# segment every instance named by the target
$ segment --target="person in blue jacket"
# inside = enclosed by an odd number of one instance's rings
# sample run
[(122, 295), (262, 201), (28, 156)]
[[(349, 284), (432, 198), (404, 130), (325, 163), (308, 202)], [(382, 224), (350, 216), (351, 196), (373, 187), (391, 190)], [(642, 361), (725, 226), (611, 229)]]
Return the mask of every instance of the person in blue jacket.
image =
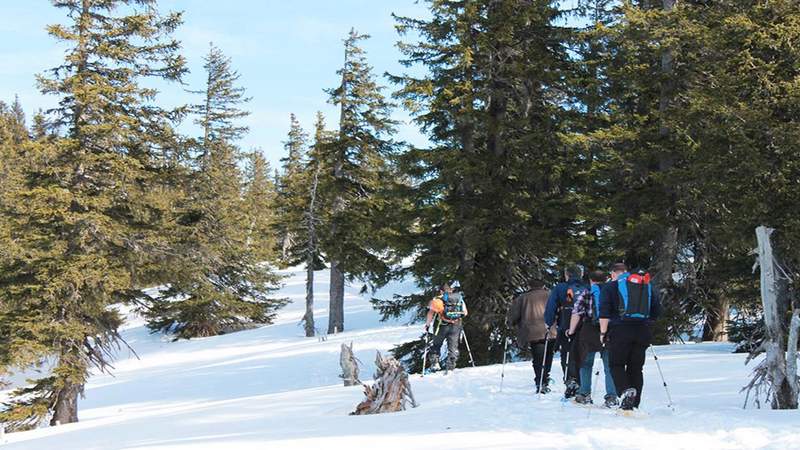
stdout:
[(556, 343), (556, 347), (560, 353), (561, 364), (564, 375), (565, 388), (565, 398), (570, 398), (576, 395), (579, 388), (578, 379), (578, 362), (571, 358), (571, 340), (567, 333), (570, 327), (570, 322), (575, 298), (580, 291), (587, 289), (581, 282), (582, 270), (579, 266), (570, 266), (565, 269), (565, 282), (558, 283), (551, 291), (545, 311), (545, 323), (548, 329), (555, 323), (558, 331)]
[(611, 370), (617, 393), (620, 397), (620, 408), (629, 410), (640, 406), (643, 383), (643, 368), (645, 361), (645, 354), (652, 341), (652, 323), (660, 316), (661, 308), (656, 288), (650, 282), (650, 275), (643, 272), (633, 274), (629, 273), (625, 264), (617, 263), (612, 268), (612, 281), (606, 284), (601, 291), (599, 310), (601, 340), (609, 350)]

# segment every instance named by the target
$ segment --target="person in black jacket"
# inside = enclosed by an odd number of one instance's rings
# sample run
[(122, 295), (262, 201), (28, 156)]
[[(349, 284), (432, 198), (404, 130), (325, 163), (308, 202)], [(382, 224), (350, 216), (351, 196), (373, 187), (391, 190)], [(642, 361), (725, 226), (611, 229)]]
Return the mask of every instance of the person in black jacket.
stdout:
[(641, 400), (641, 393), (643, 385), (643, 370), (646, 350), (651, 345), (652, 335), (652, 322), (659, 317), (661, 310), (656, 288), (650, 284), (649, 275), (643, 273), (629, 274), (625, 264), (619, 263), (612, 267), (612, 281), (606, 284), (601, 291), (599, 314), (600, 322), (601, 340), (610, 351), (611, 369), (617, 392), (620, 396), (620, 408), (628, 410), (639, 407)]
[(579, 388), (578, 373), (579, 362), (573, 357), (572, 350), (573, 342), (566, 333), (569, 329), (575, 297), (580, 291), (587, 289), (581, 282), (582, 270), (579, 266), (570, 266), (565, 269), (566, 282), (558, 283), (550, 293), (545, 312), (545, 323), (548, 329), (556, 323), (558, 331), (556, 346), (560, 354), (561, 364), (564, 375), (565, 390), (564, 397), (569, 398), (574, 397)]

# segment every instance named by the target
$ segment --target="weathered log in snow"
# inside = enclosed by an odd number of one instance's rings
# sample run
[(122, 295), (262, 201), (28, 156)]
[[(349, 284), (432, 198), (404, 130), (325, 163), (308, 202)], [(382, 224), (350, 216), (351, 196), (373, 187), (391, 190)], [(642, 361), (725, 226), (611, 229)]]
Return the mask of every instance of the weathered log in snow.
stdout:
[(362, 415), (401, 411), (405, 409), (408, 402), (414, 407), (418, 406), (412, 392), (408, 375), (403, 367), (395, 358), (383, 356), (377, 351), (376, 362), (377, 369), (373, 386), (363, 385), (366, 399), (359, 404), (351, 415)]

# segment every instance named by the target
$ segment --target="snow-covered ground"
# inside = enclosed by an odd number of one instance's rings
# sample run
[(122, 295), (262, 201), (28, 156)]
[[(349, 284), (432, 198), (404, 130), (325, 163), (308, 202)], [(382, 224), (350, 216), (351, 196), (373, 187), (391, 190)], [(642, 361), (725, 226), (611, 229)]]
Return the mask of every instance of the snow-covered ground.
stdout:
[[(296, 301), (282, 311), (275, 325), (223, 336), (176, 342), (147, 332), (140, 322), (132, 321), (123, 333), (142, 359), (122, 354), (113, 374), (92, 377), (80, 406), (81, 423), (6, 435), (4, 449), (71, 450), (173, 450), (206, 449), (225, 450), (334, 448), (471, 449), (594, 448), (701, 449), (800, 448), (800, 436), (796, 431), (800, 416), (797, 411), (742, 410), (743, 397), (738, 391), (750, 375), (742, 355), (731, 354), (729, 344), (676, 345), (656, 348), (676, 406), (675, 413), (666, 407), (666, 396), (652, 358), (647, 362), (642, 414), (626, 418), (603, 408), (586, 408), (560, 402), (561, 387), (541, 398), (533, 395), (532, 369), (527, 361), (506, 365), (504, 389), (499, 392), (501, 366), (459, 369), (450, 375), (412, 376), (412, 386), (420, 407), (399, 413), (374, 416), (347, 416), (363, 396), (361, 387), (341, 387), (338, 362), (340, 344), (353, 342), (358, 358), (363, 362), (362, 379), (373, 373), (374, 352), (420, 336), (421, 326), (379, 322), (366, 297), (358, 296), (358, 287), (348, 287), (345, 324), (348, 331), (324, 340), (304, 337), (299, 321), (304, 309), (304, 272), (290, 272), (281, 294)], [(316, 319), (323, 330), (327, 324), (327, 272), (317, 273)], [(394, 284), (380, 294), (405, 293), (414, 288), (409, 284)]]

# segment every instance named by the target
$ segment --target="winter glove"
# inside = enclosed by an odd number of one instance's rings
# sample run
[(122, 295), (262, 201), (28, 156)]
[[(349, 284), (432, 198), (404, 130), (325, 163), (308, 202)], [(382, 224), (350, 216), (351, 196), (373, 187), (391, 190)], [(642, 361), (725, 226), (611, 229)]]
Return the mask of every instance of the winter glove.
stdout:
[(600, 338), (602, 347), (604, 350), (607, 349), (609, 342), (609, 338), (607, 333), (601, 333)]

